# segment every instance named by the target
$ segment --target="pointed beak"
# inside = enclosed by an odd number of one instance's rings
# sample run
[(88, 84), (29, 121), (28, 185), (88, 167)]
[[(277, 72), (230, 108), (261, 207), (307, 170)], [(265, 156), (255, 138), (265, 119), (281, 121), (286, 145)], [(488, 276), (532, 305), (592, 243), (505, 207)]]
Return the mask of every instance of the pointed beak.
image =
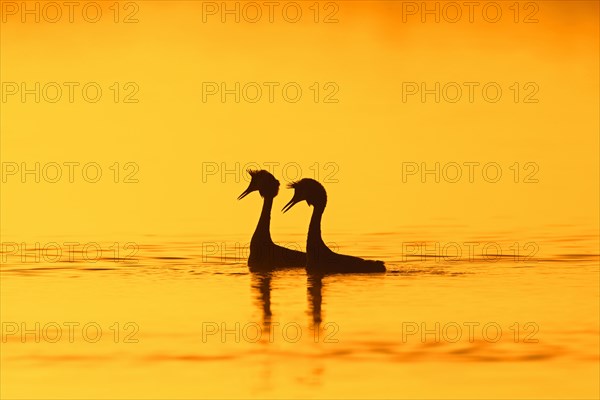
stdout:
[(285, 213), (289, 210), (296, 204), (302, 200), (296, 198), (296, 196), (294, 196), (282, 209), (283, 213)]
[(238, 198), (238, 200), (240, 200), (247, 196), (249, 194), (254, 191), (250, 185)]

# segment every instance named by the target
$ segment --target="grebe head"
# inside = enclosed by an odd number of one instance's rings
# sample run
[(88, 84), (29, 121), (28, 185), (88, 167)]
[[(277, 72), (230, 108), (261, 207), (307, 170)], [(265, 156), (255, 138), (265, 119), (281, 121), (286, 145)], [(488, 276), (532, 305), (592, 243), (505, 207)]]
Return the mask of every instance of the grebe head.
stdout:
[(278, 193), (280, 183), (272, 174), (265, 170), (248, 170), (248, 172), (251, 177), (251, 181), (248, 187), (238, 198), (238, 200), (243, 198), (249, 194), (254, 191), (258, 191), (262, 197), (270, 197), (274, 198)]
[(291, 209), (295, 204), (304, 200), (310, 205), (324, 209), (327, 202), (327, 195), (324, 187), (318, 181), (308, 178), (304, 178), (299, 181), (293, 182), (287, 186), (296, 190), (293, 197), (282, 210), (284, 213)]

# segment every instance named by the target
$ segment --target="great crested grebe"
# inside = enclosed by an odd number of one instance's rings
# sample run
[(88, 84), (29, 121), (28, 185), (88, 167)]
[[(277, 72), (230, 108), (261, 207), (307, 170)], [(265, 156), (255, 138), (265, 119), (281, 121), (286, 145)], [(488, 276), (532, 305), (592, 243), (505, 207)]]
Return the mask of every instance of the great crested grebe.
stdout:
[(357, 257), (338, 254), (329, 249), (322, 240), (321, 233), (321, 220), (327, 201), (327, 195), (325, 189), (320, 183), (312, 179), (306, 178), (290, 184), (289, 188), (296, 189), (293, 197), (282, 210), (285, 213), (297, 203), (303, 200), (314, 207), (309, 226), (306, 249), (307, 255), (307, 264), (306, 268), (308, 273), (362, 273), (385, 272), (386, 269), (382, 261), (367, 260)]
[(261, 214), (250, 244), (250, 253), (248, 261), (249, 269), (254, 271), (281, 268), (306, 267), (306, 255), (304, 252), (293, 250), (277, 245), (272, 241), (270, 233), (270, 216), (274, 197), (278, 194), (280, 182), (266, 170), (247, 170), (251, 177), (251, 181), (248, 187), (238, 198), (238, 201), (254, 191), (258, 191), (263, 199), (263, 205)]

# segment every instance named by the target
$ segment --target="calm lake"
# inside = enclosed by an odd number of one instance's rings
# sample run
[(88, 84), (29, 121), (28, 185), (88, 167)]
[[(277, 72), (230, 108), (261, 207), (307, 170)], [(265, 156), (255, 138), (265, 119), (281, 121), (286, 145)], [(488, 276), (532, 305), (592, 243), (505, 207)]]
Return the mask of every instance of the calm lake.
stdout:
[[(599, 265), (597, 232), (592, 231), (556, 238), (550, 229), (532, 241), (508, 231), (485, 237), (452, 236), (452, 226), (429, 233), (427, 227), (400, 232), (358, 235), (329, 233), (329, 246), (341, 252), (385, 261), (388, 271), (383, 274), (355, 274), (308, 277), (302, 268), (263, 274), (249, 273), (246, 263), (248, 237), (237, 235), (209, 237), (142, 237), (131, 243), (78, 239), (79, 245), (64, 245), (71, 240), (53, 238), (25, 243), (4, 241), (1, 288), (2, 343), (1, 396), (7, 398), (366, 398), (599, 398)], [(304, 249), (304, 234), (278, 238), (283, 246)]]

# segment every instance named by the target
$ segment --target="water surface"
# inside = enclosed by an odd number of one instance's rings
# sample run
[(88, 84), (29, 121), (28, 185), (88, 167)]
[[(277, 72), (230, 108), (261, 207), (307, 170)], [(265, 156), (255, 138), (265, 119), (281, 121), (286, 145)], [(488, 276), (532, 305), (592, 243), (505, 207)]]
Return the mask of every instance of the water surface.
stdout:
[[(50, 262), (8, 253), (2, 267), (2, 396), (6, 398), (294, 398), (598, 398), (599, 362), (599, 264), (597, 235), (593, 231), (562, 237), (539, 233), (534, 241), (506, 231), (485, 237), (451, 236), (450, 229), (427, 235), (427, 228), (367, 235), (333, 234), (331, 245), (341, 252), (385, 260), (388, 273), (335, 275), (317, 279), (296, 268), (267, 274), (250, 274), (245, 263), (247, 239), (242, 235), (203, 237), (139, 237), (135, 256), (123, 251), (115, 261), (110, 241), (100, 242), (104, 250), (97, 262), (87, 261), (74, 249), (71, 261)], [(303, 247), (303, 235), (289, 235), (281, 242), (292, 248)]]

